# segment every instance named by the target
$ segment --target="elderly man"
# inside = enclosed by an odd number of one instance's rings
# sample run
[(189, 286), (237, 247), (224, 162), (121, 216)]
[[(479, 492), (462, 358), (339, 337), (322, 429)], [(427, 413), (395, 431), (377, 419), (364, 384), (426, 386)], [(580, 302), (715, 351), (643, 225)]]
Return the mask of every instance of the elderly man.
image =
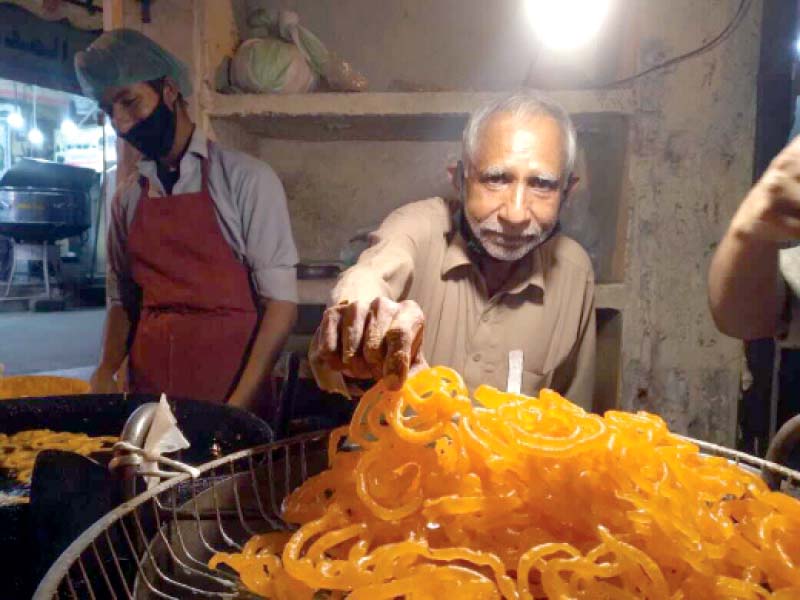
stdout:
[(481, 108), (470, 119), (463, 134), (463, 159), (451, 174), (461, 200), (452, 203), (438, 197), (408, 204), (391, 213), (371, 238), (372, 244), (338, 282), (332, 294), (332, 306), (326, 312), (312, 344), (310, 360), (319, 384), (328, 390), (345, 390), (342, 375), (353, 378), (384, 378), (389, 386), (400, 387), (410, 369), (429, 363), (447, 365), (460, 371), (471, 388), (483, 383), (532, 395), (545, 386), (556, 390), (588, 409), (592, 406), (595, 352), (594, 277), (589, 257), (577, 243), (558, 232), (559, 211), (576, 180), (572, 175), (577, 139), (571, 120), (561, 107), (532, 93), (519, 93)]
[(127, 356), (129, 360), (129, 390), (136, 392), (161, 392), (211, 402), (225, 402), (247, 409), (256, 409), (265, 382), (296, 317), (295, 250), (283, 187), (274, 172), (264, 163), (214, 144), (191, 122), (184, 99), (191, 94), (187, 67), (140, 32), (125, 29), (106, 32), (76, 58), (76, 73), (86, 95), (97, 100), (119, 135), (142, 153), (137, 173), (121, 186), (114, 200), (108, 240), (108, 309), (100, 364), (91, 379), (94, 391), (114, 391), (114, 375)]

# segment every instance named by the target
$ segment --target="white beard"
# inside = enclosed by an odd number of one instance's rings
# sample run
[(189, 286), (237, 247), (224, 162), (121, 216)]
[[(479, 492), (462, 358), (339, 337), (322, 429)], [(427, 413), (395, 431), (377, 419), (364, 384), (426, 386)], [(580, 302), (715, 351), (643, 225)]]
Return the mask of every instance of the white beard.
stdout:
[(533, 250), (547, 239), (554, 227), (544, 230), (537, 224), (533, 222), (521, 233), (513, 235), (513, 238), (505, 237), (508, 235), (499, 221), (496, 214), (493, 214), (483, 222), (479, 223), (465, 210), (467, 222), (473, 234), (489, 256), (499, 261), (513, 262), (522, 258)]

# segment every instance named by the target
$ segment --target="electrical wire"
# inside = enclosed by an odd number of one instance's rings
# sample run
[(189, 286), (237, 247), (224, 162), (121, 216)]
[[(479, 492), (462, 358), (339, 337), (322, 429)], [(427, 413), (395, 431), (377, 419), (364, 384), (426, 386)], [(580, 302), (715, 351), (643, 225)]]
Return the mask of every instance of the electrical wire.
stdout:
[(693, 50), (677, 56), (655, 65), (631, 76), (610, 82), (600, 87), (613, 87), (627, 84), (632, 82), (645, 76), (664, 69), (689, 59), (700, 55), (711, 50), (726, 40), (740, 25), (749, 10), (752, 0), (740, 0), (736, 13), (732, 19), (720, 33), (708, 42)]

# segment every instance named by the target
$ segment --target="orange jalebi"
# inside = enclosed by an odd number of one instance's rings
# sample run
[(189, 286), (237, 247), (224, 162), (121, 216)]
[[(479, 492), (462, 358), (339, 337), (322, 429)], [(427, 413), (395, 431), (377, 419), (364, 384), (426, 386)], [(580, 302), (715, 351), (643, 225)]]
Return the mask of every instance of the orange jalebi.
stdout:
[[(474, 393), (474, 406), (458, 373), (439, 366), (417, 374), (397, 393), (379, 383), (362, 398), (349, 426), (332, 432), (329, 447), (329, 468), (305, 482), (284, 500), (283, 517), (301, 527), (291, 535), (270, 533), (252, 538), (241, 554), (217, 553), (210, 566), (224, 563), (238, 572), (247, 588), (268, 598), (431, 599), (572, 599), (800, 599), (800, 502), (784, 494), (770, 491), (757, 477), (723, 459), (701, 456), (696, 446), (670, 433), (662, 419), (651, 414), (610, 411), (602, 417), (588, 413), (552, 391), (543, 390), (536, 399), (480, 386)], [(340, 445), (345, 438), (359, 447), (355, 450)]]
[(13, 434), (0, 433), (0, 469), (9, 471), (21, 482), (30, 482), (38, 453), (44, 450), (61, 450), (81, 454), (85, 456), (98, 452), (111, 450), (113, 444), (118, 441), (118, 437), (112, 436), (89, 436), (83, 433), (59, 432), (46, 429), (27, 430)]

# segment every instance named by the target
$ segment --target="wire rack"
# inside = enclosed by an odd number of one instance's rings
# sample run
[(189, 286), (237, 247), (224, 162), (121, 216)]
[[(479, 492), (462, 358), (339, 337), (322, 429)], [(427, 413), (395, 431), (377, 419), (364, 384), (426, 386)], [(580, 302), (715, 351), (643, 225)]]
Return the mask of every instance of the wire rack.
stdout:
[[(289, 492), (327, 465), (327, 432), (318, 432), (235, 453), (200, 466), (201, 479), (192, 481), (187, 474), (164, 482), (120, 506), (99, 520), (70, 545), (50, 569), (36, 591), (34, 600), (57, 598), (121, 599), (256, 598), (243, 588), (234, 574), (207, 568), (208, 559), (218, 551), (238, 551), (253, 534), (293, 528), (280, 518), (282, 501)], [(724, 457), (752, 471), (768, 472), (781, 478), (785, 490), (791, 493), (800, 489), (800, 473), (755, 457), (702, 441), (684, 438), (698, 445), (704, 453)]]

